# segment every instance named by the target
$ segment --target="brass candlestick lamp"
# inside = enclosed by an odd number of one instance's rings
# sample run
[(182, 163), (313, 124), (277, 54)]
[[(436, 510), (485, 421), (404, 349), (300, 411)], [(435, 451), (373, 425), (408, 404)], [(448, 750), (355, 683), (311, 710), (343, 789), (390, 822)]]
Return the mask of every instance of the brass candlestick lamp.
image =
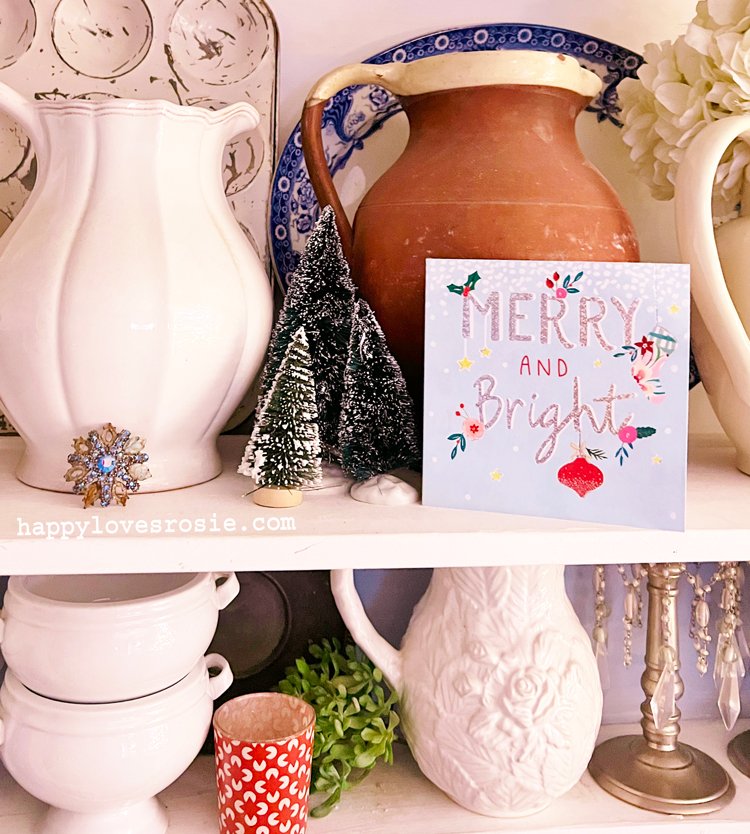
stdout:
[(676, 703), (685, 690), (679, 672), (679, 646), (676, 607), (679, 579), (685, 567), (677, 562), (647, 566), (648, 615), (647, 628), (646, 667), (640, 681), (646, 697), (641, 706), (643, 734), (611, 738), (596, 747), (588, 769), (601, 787), (621, 800), (644, 809), (670, 814), (693, 815), (709, 813), (724, 807), (735, 795), (735, 786), (729, 775), (719, 763), (698, 749), (678, 741), (680, 712)]
[(750, 729), (734, 737), (730, 742), (727, 749), (728, 757), (731, 763), (742, 773), (746, 776), (750, 777)]

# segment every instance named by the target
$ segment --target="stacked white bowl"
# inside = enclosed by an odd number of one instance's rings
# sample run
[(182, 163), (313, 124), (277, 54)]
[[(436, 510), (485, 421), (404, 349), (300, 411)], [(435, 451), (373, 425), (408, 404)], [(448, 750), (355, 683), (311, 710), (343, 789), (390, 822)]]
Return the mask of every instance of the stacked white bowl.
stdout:
[(10, 774), (32, 795), (50, 805), (39, 834), (163, 834), (168, 826), (167, 814), (155, 796), (181, 775), (198, 753), (212, 722), (213, 703), (233, 682), (228, 662), (218, 654), (204, 655), (217, 628), (219, 612), (240, 592), (236, 576), (231, 573), (178, 574), (11, 577), (0, 618), (0, 645), (8, 667), (0, 693), (0, 757)]

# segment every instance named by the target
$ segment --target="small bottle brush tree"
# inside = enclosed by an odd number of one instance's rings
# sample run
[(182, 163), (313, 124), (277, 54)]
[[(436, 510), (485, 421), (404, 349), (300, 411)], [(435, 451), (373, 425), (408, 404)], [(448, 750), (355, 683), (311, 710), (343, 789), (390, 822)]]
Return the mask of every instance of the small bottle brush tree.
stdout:
[(383, 333), (372, 310), (365, 301), (359, 300), (356, 305), (351, 330), (339, 429), (339, 441), (342, 457), (342, 466), (346, 474), (360, 482), (393, 469), (418, 465), (420, 456), (414, 419), (414, 407), (400, 368), (389, 350)]
[(350, 278), (349, 267), (342, 250), (333, 210), (330, 206), (324, 209), (309, 238), (300, 262), (291, 279), (285, 300), (269, 346), (267, 362), (261, 384), (260, 400), (261, 406), (267, 397), (291, 339), (300, 327), (304, 327), (309, 344), (323, 460), (339, 463), (338, 440), (338, 425), (355, 290)]
[[(254, 478), (259, 488), (253, 495), (255, 501), (266, 506), (293, 505), (301, 500), (300, 487), (319, 484), (321, 477), (320, 441), (317, 420), (318, 416), (309, 348), (304, 329), (299, 327), (289, 343), (258, 417), (239, 471)], [(280, 502), (267, 487), (290, 490), (288, 499)]]

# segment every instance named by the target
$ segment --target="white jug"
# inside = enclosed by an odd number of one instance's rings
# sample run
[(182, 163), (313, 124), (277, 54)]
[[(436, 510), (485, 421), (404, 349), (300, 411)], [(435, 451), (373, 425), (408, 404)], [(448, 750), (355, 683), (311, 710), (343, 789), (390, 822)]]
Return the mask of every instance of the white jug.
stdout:
[(357, 594), (351, 570), (332, 570), (331, 586), (342, 617), (358, 645), (383, 672), (389, 684), (399, 695), (403, 731), (422, 773), (458, 803), (475, 812), (498, 817), (520, 817), (541, 810), (572, 787), (584, 773), (594, 747), (602, 715), (602, 693), (591, 645), (564, 591), (563, 566), (435, 569), (428, 589), (414, 611), (400, 651), (396, 650), (375, 631)]
[(221, 472), (215, 439), (257, 373), (266, 347), (272, 320), (272, 292), (259, 259), (233, 216), (221, 186), (221, 160), (225, 143), (237, 134), (256, 127), (260, 116), (250, 104), (240, 103), (216, 112), (158, 101), (76, 100), (30, 102), (0, 83), (0, 107), (20, 123), (34, 143), (39, 167), (32, 196), (0, 240), (0, 404), (27, 444), (16, 475), (28, 485), (69, 492), (64, 476), (72, 440), (109, 422), (146, 439), (151, 478), (142, 483), (143, 492), (177, 488), (208, 480)]
[(722, 225), (713, 233), (711, 199), (715, 173), (725, 150), (737, 137), (750, 130), (750, 115), (727, 117), (709, 124), (691, 142), (679, 167), (675, 189), (675, 205), (678, 241), (683, 259), (691, 265), (691, 291), (693, 302), (691, 337), (696, 360), (707, 395), (721, 425), (737, 449), (736, 466), (745, 473), (750, 474), (750, 302), (750, 283), (747, 266), (750, 250), (750, 206), (744, 203), (741, 216)]

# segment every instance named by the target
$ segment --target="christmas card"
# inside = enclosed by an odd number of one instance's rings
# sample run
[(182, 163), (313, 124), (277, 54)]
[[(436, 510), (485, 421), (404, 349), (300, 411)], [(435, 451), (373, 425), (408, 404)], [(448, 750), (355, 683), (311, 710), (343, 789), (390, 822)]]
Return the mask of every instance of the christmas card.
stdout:
[(426, 296), (423, 503), (427, 505), (553, 517), (675, 530), (684, 530), (689, 356), (689, 267), (675, 264), (428, 259), (426, 274)]

